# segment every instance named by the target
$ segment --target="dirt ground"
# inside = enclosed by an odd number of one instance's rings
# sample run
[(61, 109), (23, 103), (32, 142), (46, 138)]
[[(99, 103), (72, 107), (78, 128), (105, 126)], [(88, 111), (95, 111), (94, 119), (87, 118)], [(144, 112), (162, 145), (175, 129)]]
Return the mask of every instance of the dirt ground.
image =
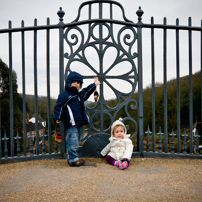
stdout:
[(140, 158), (133, 158), (128, 169), (122, 171), (117, 167), (107, 164), (104, 159), (98, 158), (84, 158), (89, 164), (96, 161), (96, 166), (69, 167), (65, 159), (36, 160), (32, 161), (20, 162), (4, 164), (0, 164), (0, 201), (13, 201), (17, 202), (28, 201), (86, 201), (92, 202), (103, 201), (109, 202), (118, 201), (195, 201), (193, 202), (202, 201), (202, 159), (180, 159)]

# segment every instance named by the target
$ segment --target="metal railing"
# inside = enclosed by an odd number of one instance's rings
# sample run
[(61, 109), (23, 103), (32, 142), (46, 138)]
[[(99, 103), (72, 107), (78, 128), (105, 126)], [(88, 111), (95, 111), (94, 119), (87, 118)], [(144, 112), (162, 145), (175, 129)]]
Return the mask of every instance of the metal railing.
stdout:
[[(50, 25), (50, 21), (47, 17), (47, 25), (39, 26), (38, 27), (36, 18), (34, 22), (34, 26), (24, 27), (24, 22), (23, 20), (21, 28), (12, 28), (12, 24), (9, 20), (9, 29), (0, 29), (0, 34), (8, 34), (9, 48), (9, 84), (10, 106), (10, 135), (8, 138), (6, 135), (6, 130), (0, 130), (0, 139), (5, 143), (0, 145), (0, 156), (1, 160), (9, 160), (16, 159), (23, 160), (35, 158), (40, 158), (60, 157), (62, 153), (58, 153), (57, 150), (54, 152), (52, 151), (51, 128), (51, 122), (50, 99), (50, 38), (50, 31), (54, 29), (59, 29), (61, 34), (63, 31), (63, 27), (61, 27), (62, 20), (61, 15), (61, 8), (58, 12), (58, 16), (60, 17), (60, 23), (54, 25)], [(38, 114), (38, 84), (37, 53), (38, 48), (37, 45), (37, 33), (42, 30), (46, 30), (46, 78), (47, 82), (46, 86), (47, 90), (47, 103), (48, 125), (48, 155), (44, 152), (44, 148), (42, 154), (39, 154), (39, 139)], [(23, 138), (21, 139), (18, 135), (14, 134), (13, 109), (13, 90), (12, 88), (13, 84), (12, 80), (13, 62), (12, 37), (15, 32), (21, 33), (21, 43), (22, 65), (22, 101), (23, 123)], [(29, 136), (27, 136), (26, 121), (26, 87), (25, 80), (26, 82), (25, 73), (26, 69), (25, 64), (26, 56), (25, 45), (25, 34), (28, 32), (33, 32), (33, 37), (34, 41), (33, 48), (34, 78), (34, 88), (35, 110), (35, 125), (36, 137), (35, 135), (36, 142), (35, 155), (33, 155), (33, 146), (32, 142), (34, 137), (32, 135), (31, 130)], [(15, 146), (14, 143), (14, 139), (17, 139), (17, 158), (14, 154), (14, 150)], [(23, 141), (23, 152), (19, 152), (19, 140)], [(10, 154), (8, 158), (7, 140), (10, 142)], [(41, 136), (43, 140), (43, 148), (45, 143), (44, 137), (47, 136), (43, 133)], [(29, 149), (27, 149), (27, 143), (29, 139)], [(61, 56), (60, 61), (62, 61), (63, 53), (61, 52)], [(29, 151), (29, 155), (27, 154), (27, 150)], [(4, 157), (2, 157), (2, 153), (4, 153)], [(60, 67), (62, 68), (62, 64)]]
[[(199, 67), (198, 71), (201, 72), (202, 66), (202, 27), (197, 27), (192, 25), (191, 17), (189, 17), (188, 22), (188, 26), (179, 26), (179, 19), (176, 19), (176, 25), (167, 25), (167, 20), (168, 19), (164, 18), (164, 24), (154, 24), (154, 19), (152, 16), (151, 20), (151, 24), (143, 24), (142, 27), (144, 29), (150, 29), (151, 33), (151, 79), (152, 101), (152, 125), (149, 126), (153, 128), (151, 133), (149, 127), (145, 133), (147, 134), (147, 138), (148, 140), (148, 135), (152, 134), (152, 146), (151, 151), (154, 152), (153, 154), (145, 152), (144, 153), (145, 156), (150, 156), (161, 155), (165, 154), (165, 156), (173, 156), (173, 154), (177, 155), (182, 156), (181, 147), (181, 139), (183, 138), (183, 151), (184, 156), (195, 156), (200, 154), (196, 150), (199, 151), (199, 143), (200, 134), (193, 135), (193, 122), (194, 118), (193, 105), (193, 89), (192, 85), (193, 81), (192, 79), (193, 75), (193, 47), (192, 43), (193, 39), (192, 34), (193, 32), (197, 32), (200, 34), (200, 38), (197, 38), (197, 44), (200, 49), (200, 56), (198, 65)], [(187, 135), (185, 131), (182, 133), (180, 132), (181, 128), (181, 123), (180, 110), (181, 106), (180, 91), (180, 49), (180, 33), (187, 32), (188, 34), (188, 41), (182, 41), (182, 43), (187, 43), (188, 50), (189, 84), (189, 135)], [(176, 80), (177, 90), (176, 94), (177, 100), (177, 128), (173, 128), (171, 134), (168, 134), (168, 113), (167, 76), (168, 50), (168, 43), (170, 42), (168, 38), (168, 31), (173, 30), (175, 33), (175, 41), (173, 46), (173, 50), (176, 54), (176, 70), (175, 68), (176, 76)], [(163, 75), (164, 97), (164, 133), (161, 132), (160, 128), (158, 134), (157, 132), (155, 116), (156, 111), (155, 102), (155, 83), (156, 85), (155, 76), (156, 71), (155, 66), (155, 43), (155, 31), (162, 30), (163, 32)], [(160, 139), (158, 143), (160, 145), (158, 150), (158, 154), (156, 152), (156, 133), (160, 137), (164, 134), (164, 149), (162, 153), (162, 143)], [(170, 153), (168, 150), (168, 138), (170, 136), (172, 137), (171, 144), (172, 144)], [(176, 136), (177, 146), (177, 150), (174, 154), (174, 137)], [(189, 151), (187, 154), (187, 142), (186, 137), (189, 136)], [(195, 138), (196, 140), (195, 151), (193, 143)], [(202, 111), (202, 105), (200, 105), (199, 111)], [(177, 130), (177, 134), (174, 134), (173, 130)], [(201, 85), (202, 87), (202, 75), (201, 77)], [(200, 25), (202, 26), (202, 20)], [(198, 102), (202, 103), (198, 99)], [(202, 117), (202, 114), (199, 115)], [(202, 94), (202, 90), (200, 93)], [(149, 149), (146, 150), (149, 151)]]

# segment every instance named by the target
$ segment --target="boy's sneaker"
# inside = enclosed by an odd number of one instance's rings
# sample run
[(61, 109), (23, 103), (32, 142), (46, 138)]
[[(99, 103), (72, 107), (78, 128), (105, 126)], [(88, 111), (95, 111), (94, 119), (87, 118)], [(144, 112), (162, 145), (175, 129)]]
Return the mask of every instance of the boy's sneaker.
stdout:
[(85, 161), (81, 159), (78, 160), (72, 163), (69, 163), (69, 166), (73, 167), (77, 167), (82, 166), (85, 164)]

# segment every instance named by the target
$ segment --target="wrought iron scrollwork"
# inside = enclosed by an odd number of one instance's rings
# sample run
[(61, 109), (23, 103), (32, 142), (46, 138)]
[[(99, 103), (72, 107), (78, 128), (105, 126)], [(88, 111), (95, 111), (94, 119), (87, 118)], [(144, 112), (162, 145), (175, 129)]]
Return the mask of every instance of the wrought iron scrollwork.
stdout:
[[(92, 79), (97, 75), (102, 84), (99, 89), (100, 95), (98, 100), (93, 107), (86, 106), (90, 116), (90, 123), (88, 133), (83, 139), (84, 140), (88, 138), (92, 132), (99, 133), (108, 133), (110, 130), (110, 126), (113, 122), (115, 120), (119, 118), (118, 116), (121, 110), (124, 110), (125, 118), (123, 116), (123, 123), (128, 121), (135, 126), (135, 130), (131, 137), (132, 140), (137, 135), (138, 125), (136, 121), (129, 111), (128, 109), (132, 110), (132, 111), (137, 109), (137, 101), (132, 98), (137, 85), (137, 72), (134, 60), (137, 56), (135, 49), (135, 43), (137, 38), (137, 34), (135, 30), (132, 26), (124, 25), (117, 25), (116, 23), (108, 22), (89, 22), (82, 25), (77, 25), (66, 29), (64, 36), (68, 46), (67, 51), (64, 56), (68, 59), (65, 72), (65, 78), (71, 71), (75, 71), (73, 63), (78, 62), (90, 70), (91, 74), (83, 75), (84, 79)], [(114, 93), (117, 104), (113, 107), (109, 106), (104, 94), (104, 84)], [(109, 80), (115, 80), (120, 83), (124, 81), (130, 86), (130, 91), (126, 92), (114, 86)], [(96, 55), (98, 62), (98, 67), (96, 67), (91, 63), (87, 53), (89, 49)], [(112, 62), (106, 67), (104, 63), (105, 58), (112, 49)], [(117, 65), (121, 65), (121, 73), (117, 74), (111, 74), (114, 68), (116, 69)], [(100, 116), (99, 124), (101, 128), (95, 128), (94, 118)], [(104, 128), (104, 117), (107, 117), (109, 123), (107, 128)], [(128, 64), (129, 68), (125, 68), (124, 64)]]

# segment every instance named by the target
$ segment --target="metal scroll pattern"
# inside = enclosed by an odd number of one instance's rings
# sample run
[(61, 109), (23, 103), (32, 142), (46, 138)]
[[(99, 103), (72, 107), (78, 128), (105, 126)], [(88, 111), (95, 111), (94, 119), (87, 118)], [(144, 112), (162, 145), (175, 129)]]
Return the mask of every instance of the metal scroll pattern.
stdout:
[[(75, 67), (74, 63), (81, 64), (81, 67), (85, 66), (85, 73), (89, 70), (90, 73), (86, 74), (82, 73), (84, 70), (80, 67), (79, 71), (83, 76), (84, 79), (92, 79), (97, 75), (102, 84), (99, 87), (99, 98), (93, 107), (86, 106), (90, 117), (90, 123), (88, 132), (82, 140), (86, 139), (95, 132), (96, 133), (109, 133), (111, 124), (119, 117), (120, 110), (124, 110), (125, 117), (122, 117), (124, 122), (129, 122), (134, 125), (135, 130), (131, 135), (131, 139), (137, 136), (138, 127), (137, 123), (129, 112), (137, 109), (137, 101), (131, 98), (136, 89), (137, 81), (137, 72), (134, 60), (138, 54), (133, 51), (137, 37), (136, 32), (134, 28), (126, 25), (119, 26), (118, 31), (114, 32), (115, 28), (113, 23), (98, 22), (96, 23), (91, 23), (84, 25), (82, 25), (87, 27), (84, 32), (84, 29), (77, 26), (67, 28), (64, 35), (67, 45), (67, 51), (64, 56), (68, 59), (65, 72), (65, 78), (71, 71), (75, 71), (74, 68)], [(104, 86), (108, 86), (114, 93), (117, 104), (112, 107), (108, 106), (107, 101), (104, 95)], [(109, 80), (113, 80), (121, 83), (125, 81), (130, 87), (130, 92), (126, 92), (114, 86)], [(90, 54), (87, 54), (88, 50), (93, 51), (97, 56), (97, 66), (91, 63), (92, 58), (89, 60)], [(112, 60), (108, 66), (104, 66), (106, 56), (107, 54), (109, 58), (109, 54), (112, 54)], [(111, 73), (117, 66), (121, 67), (123, 73), (111, 74)], [(95, 127), (95, 120), (99, 115), (99, 124), (100, 128)], [(106, 129), (105, 124), (107, 118), (109, 124)], [(130, 68), (125, 68), (124, 64), (128, 63)]]

